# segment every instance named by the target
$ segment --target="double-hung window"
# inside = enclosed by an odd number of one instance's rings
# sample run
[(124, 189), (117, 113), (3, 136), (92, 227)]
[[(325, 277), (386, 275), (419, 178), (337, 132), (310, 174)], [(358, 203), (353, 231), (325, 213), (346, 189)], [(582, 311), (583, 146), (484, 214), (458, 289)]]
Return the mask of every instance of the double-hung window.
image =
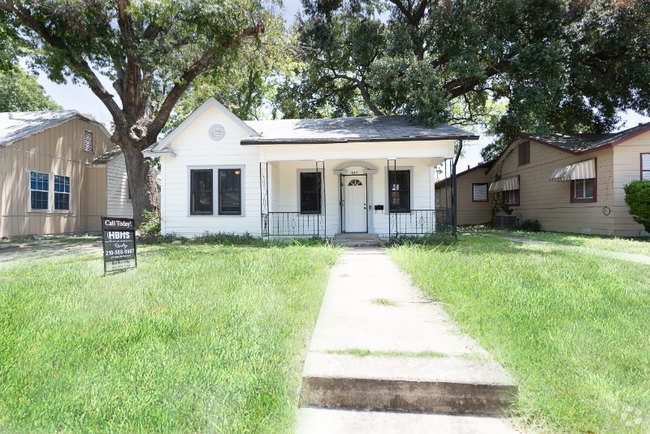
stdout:
[(70, 177), (64, 176), (54, 175), (54, 210), (59, 211), (70, 211)]
[(641, 180), (646, 181), (650, 181), (650, 153), (645, 153), (641, 154)]
[(477, 183), (472, 185), (472, 195), (473, 193), (472, 200), (474, 202), (488, 202), (488, 183)]
[(219, 215), (241, 215), (241, 169), (219, 169)]
[(516, 206), (520, 205), (519, 196), (519, 189), (515, 190), (507, 190), (503, 192), (504, 198), (503, 198), (505, 206), (506, 205), (511, 205)]
[(300, 174), (300, 212), (303, 214), (321, 214), (321, 174), (318, 172), (304, 172)]
[(579, 179), (574, 181), (574, 194), (573, 199), (578, 200), (587, 200), (594, 199), (594, 179)]
[(191, 187), (190, 210), (191, 215), (213, 215), (213, 169), (208, 169), (206, 170), (191, 170)]
[(37, 172), (30, 172), (30, 206), (31, 210), (49, 210), (49, 174)]
[[(190, 169), (190, 215), (242, 215), (242, 168), (216, 168), (214, 169)], [(216, 180), (214, 175), (216, 171)]]
[(399, 212), (408, 213), (411, 211), (410, 204), (410, 170), (397, 170), (388, 172), (389, 197), (390, 209), (391, 212)]

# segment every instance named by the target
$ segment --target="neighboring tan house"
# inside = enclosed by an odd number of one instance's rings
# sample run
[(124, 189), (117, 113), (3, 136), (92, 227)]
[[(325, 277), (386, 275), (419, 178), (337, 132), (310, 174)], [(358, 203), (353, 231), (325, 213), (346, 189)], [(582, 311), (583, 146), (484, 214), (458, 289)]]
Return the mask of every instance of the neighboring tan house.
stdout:
[(433, 190), (435, 166), (454, 156), (454, 146), (457, 140), (477, 140), (476, 136), (446, 124), (433, 129), (409, 122), (403, 117), (367, 117), (334, 119), (242, 121), (211, 97), (169, 135), (143, 153), (149, 157), (160, 157), (162, 173), (161, 206), (162, 232), (190, 236), (208, 232), (246, 233), (264, 237), (299, 236), (333, 236), (339, 233), (369, 233), (381, 236), (431, 233), (436, 230)]
[(469, 224), (479, 224), (490, 220), (492, 209), (500, 208), (497, 214), (503, 214), (502, 207), (511, 209), (519, 222), (537, 219), (542, 225), (543, 230), (614, 236), (635, 237), (646, 235), (641, 225), (634, 222), (624, 201), (625, 195), (623, 186), (634, 180), (650, 180), (650, 124), (643, 124), (618, 133), (537, 136), (528, 134), (520, 134), (506, 148), (488, 169), (481, 181), (480, 170), (475, 170), (476, 177), (466, 176), (459, 177), (459, 191), (470, 188), (465, 183), (489, 184), (488, 203), (474, 204), (471, 213), (464, 211), (461, 218), (459, 207), (459, 220)]
[[(489, 186), (486, 181), (486, 173), (491, 168), (494, 161), (480, 164), (475, 167), (457, 174), (458, 190), (457, 196), (458, 200), (457, 211), (458, 225), (483, 224), (491, 222), (493, 205), (490, 199), (489, 191)], [(436, 210), (449, 210), (451, 207), (451, 181), (447, 178), (436, 183), (435, 188)]]
[(102, 125), (74, 111), (53, 111), (49, 112), (26, 112), (0, 113), (0, 237), (83, 232), (101, 230), (100, 216), (115, 212), (127, 217), (133, 213), (125, 209), (125, 200), (118, 200), (118, 207), (110, 207), (110, 197), (107, 193), (112, 178), (119, 177), (126, 180), (125, 168), (119, 166), (118, 158), (114, 157), (117, 173), (110, 174), (110, 161), (92, 167), (89, 163), (113, 147), (108, 133)]

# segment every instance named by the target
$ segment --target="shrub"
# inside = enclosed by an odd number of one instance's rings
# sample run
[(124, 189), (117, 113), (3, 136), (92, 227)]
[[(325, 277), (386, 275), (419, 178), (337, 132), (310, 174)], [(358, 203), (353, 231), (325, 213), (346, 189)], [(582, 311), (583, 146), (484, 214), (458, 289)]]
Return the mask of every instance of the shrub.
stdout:
[(520, 227), (521, 231), (536, 232), (540, 232), (541, 230), (541, 224), (537, 219), (533, 220), (530, 219), (523, 221)]
[(142, 234), (146, 236), (160, 234), (161, 228), (161, 220), (155, 211), (151, 211), (145, 210), (143, 215), (144, 219), (139, 228)]
[(650, 232), (650, 181), (633, 181), (624, 186), (625, 196), (625, 202), (629, 207), (629, 214), (633, 216), (634, 221), (644, 226), (646, 232)]

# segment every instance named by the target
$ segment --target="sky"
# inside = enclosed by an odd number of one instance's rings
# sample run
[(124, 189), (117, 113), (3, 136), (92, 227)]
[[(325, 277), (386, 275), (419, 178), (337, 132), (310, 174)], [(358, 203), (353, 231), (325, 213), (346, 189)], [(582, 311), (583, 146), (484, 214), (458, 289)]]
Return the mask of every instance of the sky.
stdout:
[[(85, 86), (71, 84), (61, 85), (53, 83), (47, 79), (44, 74), (40, 74), (38, 81), (53, 99), (66, 110), (76, 110), (84, 114), (90, 114), (98, 121), (108, 126), (112, 120), (109, 112), (95, 95)], [(493, 137), (482, 134), (480, 140), (473, 142), (465, 142), (464, 147), (466, 151), (464, 157), (459, 160), (457, 168), (459, 173), (470, 167), (474, 167), (482, 161), (480, 154), (481, 149), (493, 141)], [(634, 127), (641, 123), (650, 122), (650, 118), (638, 114), (631, 111), (627, 111), (621, 114), (622, 121), (617, 127), (616, 131)], [(283, 15), (288, 23), (292, 22), (296, 14), (302, 7), (301, 0), (284, 0), (284, 10)], [(100, 79), (105, 87), (109, 91), (113, 90), (111, 81), (106, 77), (101, 76)]]

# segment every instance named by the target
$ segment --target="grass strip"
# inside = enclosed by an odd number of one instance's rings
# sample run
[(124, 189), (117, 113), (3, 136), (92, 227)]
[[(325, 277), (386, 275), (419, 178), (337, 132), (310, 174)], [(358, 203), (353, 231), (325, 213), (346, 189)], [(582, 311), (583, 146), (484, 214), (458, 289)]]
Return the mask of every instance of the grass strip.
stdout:
[(344, 350), (327, 350), (326, 354), (351, 355), (362, 358), (370, 356), (387, 357), (403, 357), (426, 358), (441, 358), (450, 357), (450, 355), (433, 351), (413, 352), (383, 351), (374, 351), (362, 349), (346, 349)]
[(131, 433), (208, 432), (231, 433), (283, 433), (292, 431), (299, 385), (301, 356), (305, 354), (305, 338), (313, 330), (327, 279), (328, 269), (337, 259), (339, 251), (331, 248), (295, 246), (263, 248), (204, 245), (184, 246), (154, 246), (139, 248), (138, 269), (102, 277), (103, 263), (96, 256), (49, 261), (0, 269), (0, 432)]
[(451, 249), (427, 249), (420, 246), (406, 246), (390, 249), (390, 255), (432, 299), (441, 301), (454, 319), (514, 375), (520, 386), (520, 395), (513, 414), (520, 417), (523, 426), (536, 428), (543, 432), (647, 433), (650, 426), (650, 311), (650, 274), (647, 266), (556, 249), (538, 249), (500, 239), (465, 236)]

